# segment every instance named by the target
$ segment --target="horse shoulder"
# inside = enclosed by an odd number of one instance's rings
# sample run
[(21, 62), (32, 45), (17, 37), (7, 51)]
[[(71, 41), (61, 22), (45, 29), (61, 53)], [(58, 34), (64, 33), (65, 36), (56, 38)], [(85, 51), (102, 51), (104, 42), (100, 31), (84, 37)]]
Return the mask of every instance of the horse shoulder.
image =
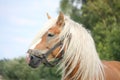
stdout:
[(104, 65), (105, 76), (105, 80), (120, 80), (120, 62), (116, 61), (102, 61)]

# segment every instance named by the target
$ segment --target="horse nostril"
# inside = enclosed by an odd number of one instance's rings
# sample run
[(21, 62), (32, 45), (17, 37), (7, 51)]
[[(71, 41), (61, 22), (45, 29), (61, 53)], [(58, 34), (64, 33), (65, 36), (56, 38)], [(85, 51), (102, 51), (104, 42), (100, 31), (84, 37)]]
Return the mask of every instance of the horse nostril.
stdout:
[(35, 57), (31, 55), (30, 58), (31, 60)]

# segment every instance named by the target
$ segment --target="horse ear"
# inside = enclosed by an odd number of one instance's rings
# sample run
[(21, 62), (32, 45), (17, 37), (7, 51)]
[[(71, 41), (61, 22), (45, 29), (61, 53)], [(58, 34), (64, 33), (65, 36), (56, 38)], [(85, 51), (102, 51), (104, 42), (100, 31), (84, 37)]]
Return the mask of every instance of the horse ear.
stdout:
[(64, 15), (61, 11), (60, 13), (57, 20), (56, 24), (60, 26), (63, 24), (64, 24)]
[(51, 17), (47, 12), (47, 18), (50, 19), (51, 19)]

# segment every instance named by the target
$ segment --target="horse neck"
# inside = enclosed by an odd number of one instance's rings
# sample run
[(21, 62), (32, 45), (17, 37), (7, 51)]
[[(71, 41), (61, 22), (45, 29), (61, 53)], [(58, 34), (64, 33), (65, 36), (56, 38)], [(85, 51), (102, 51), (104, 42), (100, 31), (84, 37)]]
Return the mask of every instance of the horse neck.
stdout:
[[(80, 73), (79, 70), (81, 66), (80, 62), (78, 62), (78, 63), (71, 72), (71, 73), (68, 74), (69, 70), (70, 71), (72, 65), (72, 61), (71, 64), (67, 64), (70, 62), (66, 63), (65, 67), (68, 67), (64, 70), (66, 71), (64, 72), (62, 80), (87, 80), (85, 79), (90, 80), (104, 80), (104, 76), (103, 78), (104, 74), (104, 72), (101, 66), (100, 65), (101, 69), (99, 70), (98, 71), (97, 73), (95, 72), (94, 77), (93, 79), (93, 76), (90, 77), (89, 74), (85, 73), (87, 74), (83, 74), (84, 72), (85, 71), (86, 73), (85, 69), (84, 71), (82, 69)], [(84, 79), (82, 78), (86, 75), (87, 77)], [(93, 70), (96, 71), (94, 70), (99, 68), (97, 68), (97, 67)], [(95, 77), (97, 79), (94, 79)], [(97, 63), (95, 64), (97, 65)], [(81, 73), (82, 71), (83, 73)], [(86, 63), (85, 62), (85, 64), (86, 64)], [(89, 65), (88, 64), (88, 66), (89, 66)], [(82, 67), (83, 67), (83, 66), (82, 65)], [(92, 70), (92, 67), (91, 68)], [(102, 71), (103, 71), (103, 72), (102, 73)], [(76, 75), (77, 75), (77, 76), (76, 77)], [(98, 75), (99, 75), (99, 76), (98, 77)]]

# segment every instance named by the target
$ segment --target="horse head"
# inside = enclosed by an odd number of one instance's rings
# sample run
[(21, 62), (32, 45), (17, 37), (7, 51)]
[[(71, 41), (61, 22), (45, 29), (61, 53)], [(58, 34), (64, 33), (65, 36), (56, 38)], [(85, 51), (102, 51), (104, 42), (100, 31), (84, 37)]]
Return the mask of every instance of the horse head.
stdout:
[[(41, 36), (30, 48), (29, 50), (28, 48), (27, 55), (28, 53), (27, 57), (27, 61), (30, 66), (34, 68), (38, 67), (39, 64), (42, 63), (48, 66), (53, 66), (57, 64), (62, 58), (64, 51), (64, 49), (61, 49), (63, 45), (62, 43), (62, 39), (58, 39), (60, 38), (58, 37), (61, 32), (61, 30), (62, 30), (65, 23), (64, 21), (64, 17), (63, 13), (60, 12), (60, 13), (57, 19), (54, 24), (49, 27), (46, 32), (42, 33), (44, 34), (42, 35)], [(51, 17), (47, 14), (49, 20), (51, 20)]]

